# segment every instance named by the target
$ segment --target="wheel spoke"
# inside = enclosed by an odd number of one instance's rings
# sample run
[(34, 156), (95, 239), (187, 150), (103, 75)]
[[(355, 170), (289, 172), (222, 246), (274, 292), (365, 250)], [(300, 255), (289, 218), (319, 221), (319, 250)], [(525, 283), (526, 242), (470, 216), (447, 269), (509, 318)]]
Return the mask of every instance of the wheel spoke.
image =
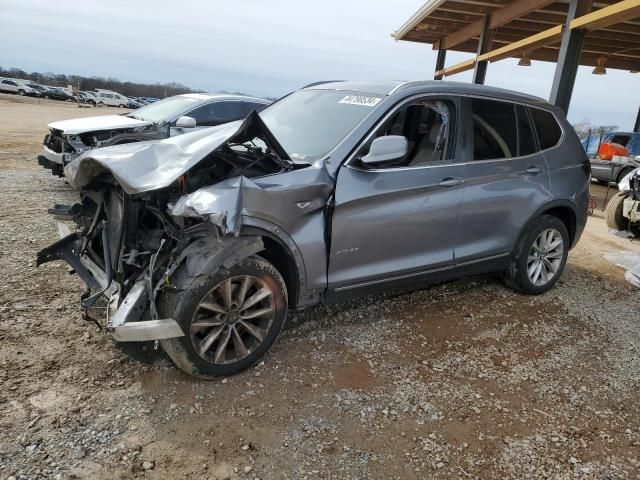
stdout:
[(244, 303), (238, 310), (243, 311), (264, 299), (272, 295), (271, 291), (267, 287), (263, 287), (249, 298)]
[(559, 246), (563, 243), (562, 239), (557, 239), (553, 241), (548, 245), (547, 250), (549, 252), (553, 251)]
[(235, 350), (241, 359), (242, 358), (248, 355), (248, 351), (240, 335), (235, 327), (232, 327), (232, 337)]
[(244, 276), (236, 299), (238, 305), (242, 305), (245, 300), (248, 290), (253, 283), (252, 277)]
[(215, 312), (224, 314), (228, 312), (220, 305), (216, 302), (212, 301), (210, 302), (203, 302), (199, 304), (199, 307), (207, 310)]
[(198, 346), (198, 350), (200, 355), (204, 355), (209, 349), (216, 339), (218, 339), (226, 326), (222, 325), (217, 328), (212, 329), (212, 330), (202, 341)]
[(191, 325), (191, 329), (201, 330), (208, 327), (215, 327), (223, 325), (225, 321), (214, 317), (210, 317), (212, 318), (207, 318), (201, 319), (194, 321)]
[(228, 344), (231, 337), (231, 328), (227, 328), (221, 338), (215, 353), (214, 360), (215, 363), (223, 363)]
[(546, 254), (546, 258), (551, 259), (557, 259), (562, 257), (563, 255), (563, 254), (562, 250), (556, 250)]
[(547, 259), (545, 259), (544, 262), (547, 269), (547, 270), (553, 274), (555, 274), (557, 270), (557, 265)]
[(528, 269), (528, 274), (530, 278), (533, 278), (533, 276), (539, 264), (539, 259), (536, 258), (536, 262), (532, 263), (532, 264)]
[(540, 276), (543, 265), (542, 262), (538, 262), (534, 271), (532, 280), (534, 284), (537, 284)]
[(532, 265), (530, 264), (539, 260), (539, 259), (537, 255), (530, 255), (528, 256), (527, 265)]
[(274, 307), (271, 304), (270, 306), (256, 310), (244, 313), (240, 315), (240, 318), (245, 320), (250, 319), (257, 318), (271, 313), (274, 311)]
[(224, 305), (228, 310), (232, 306), (232, 286), (231, 277), (222, 283), (221, 288), (221, 292)]
[(250, 323), (243, 320), (238, 320), (238, 324), (251, 335), (257, 339), (260, 343), (264, 340), (266, 333), (264, 330), (258, 328)]

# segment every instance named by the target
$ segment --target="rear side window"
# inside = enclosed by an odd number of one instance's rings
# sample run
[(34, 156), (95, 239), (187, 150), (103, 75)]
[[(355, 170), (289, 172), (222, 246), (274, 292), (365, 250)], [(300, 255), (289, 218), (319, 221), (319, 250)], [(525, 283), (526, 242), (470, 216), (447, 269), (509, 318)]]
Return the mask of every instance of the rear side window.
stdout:
[(474, 160), (490, 160), (510, 158), (518, 155), (518, 140), (515, 105), (510, 103), (487, 100), (472, 99), (474, 145)]
[(519, 155), (522, 156), (530, 155), (536, 153), (537, 149), (534, 132), (526, 109), (521, 106), (516, 106), (517, 121), (518, 127), (518, 147)]
[(541, 149), (543, 150), (551, 148), (555, 146), (559, 143), (562, 133), (562, 131), (554, 115), (547, 111), (536, 108), (530, 108), (530, 110), (538, 136)]

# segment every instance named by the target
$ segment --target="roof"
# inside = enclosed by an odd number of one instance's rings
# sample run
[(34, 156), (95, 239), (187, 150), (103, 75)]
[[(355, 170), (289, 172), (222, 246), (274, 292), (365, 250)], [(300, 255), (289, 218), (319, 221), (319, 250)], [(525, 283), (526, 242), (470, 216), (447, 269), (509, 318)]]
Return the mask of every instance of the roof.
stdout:
[[(570, 1), (546, 0), (429, 0), (392, 35), (399, 40), (432, 44), (433, 48), (473, 53), (477, 53), (479, 37), (486, 14), (488, 27), (492, 34), (490, 51), (498, 53), (477, 59), (495, 61), (509, 57), (518, 57), (524, 54), (533, 60), (557, 61), (563, 27), (566, 21)], [(582, 51), (581, 65), (596, 66), (599, 58), (606, 58), (606, 68), (640, 71), (640, 0), (593, 0), (591, 13), (581, 12), (570, 24), (570, 29), (579, 28), (587, 30)], [(473, 68), (472, 63), (452, 73)]]
[(382, 95), (392, 95), (397, 93), (405, 95), (424, 93), (436, 93), (481, 96), (500, 98), (531, 104), (549, 104), (545, 99), (511, 90), (477, 84), (460, 82), (427, 80), (425, 81), (394, 81), (382, 82), (348, 81), (319, 82), (304, 89), (325, 90), (335, 90), (361, 92)]
[(187, 93), (177, 95), (192, 98), (196, 100), (202, 101), (215, 98), (226, 99), (235, 99), (250, 100), (263, 103), (271, 103), (267, 100), (263, 99), (244, 95), (236, 94), (214, 93)]

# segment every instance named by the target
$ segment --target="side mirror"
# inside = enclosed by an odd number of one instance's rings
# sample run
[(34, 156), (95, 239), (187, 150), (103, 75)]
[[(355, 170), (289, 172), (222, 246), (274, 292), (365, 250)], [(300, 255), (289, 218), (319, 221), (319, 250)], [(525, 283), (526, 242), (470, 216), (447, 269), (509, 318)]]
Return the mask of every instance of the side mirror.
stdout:
[(181, 116), (177, 119), (176, 123), (176, 127), (181, 128), (192, 128), (196, 127), (196, 121), (194, 118), (187, 116)]
[(388, 162), (396, 161), (400, 160), (406, 156), (408, 152), (408, 142), (406, 137), (397, 135), (389, 135), (381, 137), (375, 139), (370, 146), (369, 153), (361, 158), (361, 161), (366, 165), (370, 165), (372, 166)]

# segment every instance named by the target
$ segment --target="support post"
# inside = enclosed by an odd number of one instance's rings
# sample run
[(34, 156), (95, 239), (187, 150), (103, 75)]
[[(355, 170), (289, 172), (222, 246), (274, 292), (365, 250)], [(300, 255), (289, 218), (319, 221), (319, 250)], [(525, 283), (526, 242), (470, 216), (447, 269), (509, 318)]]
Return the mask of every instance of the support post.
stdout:
[(638, 109), (638, 112), (635, 123), (634, 130), (635, 133), (640, 133), (640, 106)]
[[(441, 71), (445, 66), (446, 56), (447, 50), (441, 48), (438, 50), (435, 69), (435, 72)], [(434, 75), (434, 80), (442, 80), (443, 76), (441, 75)]]
[[(489, 30), (489, 15), (485, 14), (483, 19), (481, 32), (478, 44), (477, 55), (480, 55), (488, 52), (491, 47), (493, 32)], [(477, 61), (475, 65), (473, 79), (473, 83), (478, 84), (484, 84), (485, 82), (488, 60)]]
[(567, 114), (568, 112), (580, 60), (586, 31), (583, 29), (571, 29), (570, 26), (571, 21), (578, 17), (585, 15), (591, 12), (592, 4), (592, 0), (570, 0), (570, 2), (562, 35), (561, 43), (550, 97), (550, 102), (563, 110)]

